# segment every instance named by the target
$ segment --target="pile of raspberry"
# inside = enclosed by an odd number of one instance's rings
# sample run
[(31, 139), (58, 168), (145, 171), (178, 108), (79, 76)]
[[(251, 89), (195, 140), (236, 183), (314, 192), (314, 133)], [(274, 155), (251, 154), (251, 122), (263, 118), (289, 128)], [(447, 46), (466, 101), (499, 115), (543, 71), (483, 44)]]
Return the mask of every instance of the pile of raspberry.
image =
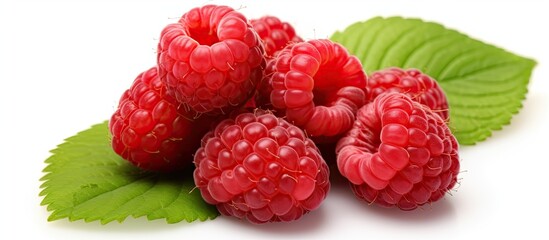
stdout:
[[(290, 24), (272, 16), (249, 20), (241, 13), (227, 6), (206, 5), (189, 10), (176, 22), (168, 25), (161, 31), (157, 51), (157, 65), (139, 74), (129, 89), (124, 92), (109, 122), (113, 151), (142, 170), (184, 175), (194, 167), (193, 178), (205, 201), (216, 206), (221, 214), (259, 223), (296, 220), (320, 206), (330, 190), (329, 165), (336, 165), (340, 174), (348, 180), (355, 195), (370, 204), (409, 210), (437, 201), (455, 186), (459, 169), (458, 144), (447, 125), (450, 120), (445, 94), (434, 79), (415, 69), (390, 68), (366, 75), (359, 59), (348, 52), (342, 45), (327, 39), (302, 40)], [(326, 156), (335, 154), (335, 159), (323, 157), (318, 145)]]

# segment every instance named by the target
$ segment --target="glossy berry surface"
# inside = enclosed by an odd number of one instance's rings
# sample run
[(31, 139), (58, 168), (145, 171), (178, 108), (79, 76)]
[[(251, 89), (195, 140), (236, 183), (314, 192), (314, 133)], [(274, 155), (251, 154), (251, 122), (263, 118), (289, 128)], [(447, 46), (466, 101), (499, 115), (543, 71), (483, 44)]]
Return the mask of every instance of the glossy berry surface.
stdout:
[(174, 98), (165, 94), (165, 87), (158, 77), (157, 68), (153, 67), (137, 76), (131, 87), (125, 91), (120, 99), (118, 107), (112, 116), (109, 123), (109, 129), (112, 136), (112, 147), (116, 153), (133, 164), (145, 170), (160, 171), (166, 172), (179, 170), (188, 165), (192, 164), (192, 155), (200, 145), (200, 139), (208, 129), (211, 120), (205, 118), (193, 119), (193, 115), (185, 111)]
[(196, 168), (194, 172), (194, 180), (205, 201), (211, 204), (215, 204), (220, 212), (225, 215), (247, 220), (253, 223), (258, 223), (296, 220), (306, 213), (317, 208), (325, 198), (330, 186), (329, 181), (329, 170), (312, 140), (306, 137), (301, 129), (270, 113), (258, 111), (254, 113), (242, 113), (234, 119), (227, 119), (221, 122), (215, 129), (204, 136), (201, 147), (197, 150), (194, 161)]
[(396, 206), (404, 210), (412, 210), (424, 204), (437, 201), (455, 186), (460, 166), (458, 152), (458, 143), (441, 117), (433, 112), (427, 107), (400, 93), (384, 93), (358, 111), (356, 121), (352, 129), (338, 142), (337, 151), (337, 163), (340, 173), (350, 181), (353, 191), (357, 197), (366, 201), (387, 207)]
[(169, 91), (178, 101), (199, 114), (204, 113), (215, 115), (226, 113), (238, 106), (243, 105), (255, 92), (256, 86), (263, 76), (263, 70), (265, 66), (264, 49), (258, 35), (242, 14), (227, 6), (206, 5), (189, 11), (182, 16), (178, 23), (170, 24), (162, 30), (158, 47), (158, 55), (159, 75)]
[(258, 86), (256, 95), (253, 99), (253, 106), (265, 109), (272, 109), (272, 105), (270, 99), (270, 94), (272, 90), (271, 82), (272, 78), (271, 77), (274, 71), (275, 71), (276, 57), (281, 51), (281, 50), (294, 44), (303, 41), (295, 32), (294, 28), (288, 22), (283, 22), (275, 16), (265, 16), (258, 19), (251, 20), (252, 26), (257, 32), (264, 44), (266, 51), (266, 66), (263, 79)]
[(253, 19), (250, 21), (253, 27), (256, 31), (264, 44), (267, 57), (272, 57), (277, 51), (281, 50), (289, 44), (304, 41), (296, 33), (292, 25), (287, 22), (282, 22), (279, 18), (272, 16), (264, 16), (258, 19)]
[[(253, 106), (258, 108), (265, 109), (273, 109), (270, 98), (270, 95), (273, 89), (272, 84), (272, 76), (275, 71), (276, 57), (282, 51), (277, 51), (273, 57), (266, 57), (266, 67), (264, 71), (264, 76), (262, 80), (259, 84), (255, 95), (253, 99), (254, 101)], [(278, 115), (283, 116), (284, 111), (280, 111)]]
[(307, 42), (297, 43), (285, 48), (275, 57), (270, 82), (272, 89), (270, 93), (270, 101), (277, 114), (285, 115), (288, 121), (302, 128), (312, 137), (325, 136), (335, 136), (346, 132), (353, 124), (357, 109), (363, 105), (365, 101), (366, 76), (359, 60), (353, 56), (340, 44), (327, 40), (312, 40)]
[(449, 111), (448, 102), (445, 93), (439, 85), (436, 80), (416, 69), (410, 69), (390, 68), (372, 73), (371, 77), (368, 79), (367, 84), (368, 99), (371, 101), (380, 94), (386, 92), (396, 92), (405, 93), (414, 100), (419, 102), (429, 107), (432, 111), (441, 116), (441, 118), (447, 122), (449, 121)]

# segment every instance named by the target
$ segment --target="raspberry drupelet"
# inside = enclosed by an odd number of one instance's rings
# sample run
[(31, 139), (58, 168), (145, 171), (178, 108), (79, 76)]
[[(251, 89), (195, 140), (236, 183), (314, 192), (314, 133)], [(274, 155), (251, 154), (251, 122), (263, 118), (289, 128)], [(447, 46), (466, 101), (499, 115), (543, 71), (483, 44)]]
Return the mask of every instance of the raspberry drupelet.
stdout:
[(206, 134), (202, 140), (202, 144), (195, 154), (195, 165), (194, 180), (206, 202), (216, 205), (218, 210), (225, 215), (247, 220), (253, 223), (259, 223), (285, 221), (290, 221), (298, 219), (304, 214), (319, 207), (329, 191), (329, 171), (327, 166), (312, 140), (306, 137), (301, 129), (270, 113), (259, 110), (254, 113), (242, 113), (234, 119), (227, 119), (223, 121), (212, 131)]
[[(257, 91), (253, 99), (254, 104), (253, 106), (258, 108), (265, 109), (273, 109), (273, 107), (270, 99), (270, 95), (273, 89), (272, 84), (272, 76), (275, 71), (276, 60), (276, 56), (282, 51), (277, 51), (274, 55), (274, 57), (267, 57), (266, 63), (266, 67), (264, 71), (264, 76), (258, 86)], [(281, 116), (283, 114), (277, 114)]]
[(268, 58), (272, 58), (277, 51), (281, 50), (288, 45), (299, 42), (303, 42), (302, 38), (297, 35), (292, 25), (287, 22), (283, 22), (278, 18), (274, 16), (264, 16), (258, 19), (253, 19), (250, 21), (253, 27), (257, 32), (259, 36), (263, 42), (265, 47), (265, 51)]
[(384, 93), (358, 111), (356, 121), (352, 129), (338, 142), (337, 151), (337, 163), (340, 173), (350, 181), (354, 193), (360, 199), (387, 207), (396, 206), (403, 210), (412, 210), (424, 204), (437, 201), (455, 186), (460, 166), (458, 152), (458, 143), (441, 117), (433, 112), (426, 106), (419, 103), (400, 93)]
[(449, 111), (448, 102), (445, 94), (441, 87), (438, 84), (436, 80), (416, 69), (402, 69), (393, 67), (372, 73), (368, 79), (366, 88), (368, 93), (368, 99), (371, 101), (380, 94), (386, 92), (397, 92), (404, 93), (414, 100), (427, 106), (434, 112), (447, 122), (449, 121)]
[(365, 102), (366, 75), (359, 60), (354, 56), (350, 55), (346, 49), (341, 45), (332, 41), (323, 39), (324, 40), (313, 40), (288, 46), (277, 54), (271, 67), (270, 84), (272, 89), (270, 93), (270, 101), (277, 114), (287, 117), (288, 121), (302, 128), (313, 138), (322, 137), (333, 137), (345, 133), (353, 124), (356, 112)]
[(179, 170), (192, 163), (192, 155), (200, 145), (200, 139), (208, 130), (214, 120), (204, 116), (199, 119), (194, 119), (194, 113), (187, 112), (174, 98), (166, 94), (165, 87), (158, 77), (157, 68), (153, 67), (138, 75), (130, 88), (124, 92), (120, 99), (118, 107), (112, 116), (109, 123), (109, 129), (112, 136), (112, 147), (116, 153), (133, 164), (143, 169), (147, 170), (167, 172)]
[(262, 78), (265, 65), (264, 48), (258, 35), (242, 14), (227, 6), (206, 5), (202, 7), (192, 9), (181, 17), (178, 23), (170, 24), (162, 30), (158, 47), (157, 59), (159, 67), (159, 75), (168, 88), (169, 93), (198, 114), (207, 113), (211, 115), (218, 115), (226, 113), (243, 104), (255, 93), (256, 86)]
[(264, 109), (272, 109), (272, 105), (270, 99), (270, 94), (272, 90), (271, 81), (271, 76), (275, 70), (274, 66), (276, 62), (276, 57), (280, 52), (284, 48), (299, 42), (303, 42), (302, 38), (297, 35), (292, 25), (286, 22), (282, 22), (279, 18), (272, 16), (264, 16), (260, 18), (251, 20), (252, 26), (258, 33), (265, 46), (266, 52), (266, 67), (264, 72), (264, 76), (257, 89), (258, 90), (254, 98), (251, 99), (250, 106), (258, 107)]

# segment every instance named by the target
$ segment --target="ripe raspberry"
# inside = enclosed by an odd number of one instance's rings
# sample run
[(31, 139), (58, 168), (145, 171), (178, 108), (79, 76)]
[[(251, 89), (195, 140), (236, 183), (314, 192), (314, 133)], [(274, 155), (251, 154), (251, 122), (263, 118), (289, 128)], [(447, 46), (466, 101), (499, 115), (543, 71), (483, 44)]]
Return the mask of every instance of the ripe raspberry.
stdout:
[(116, 153), (133, 164), (143, 169), (163, 172), (178, 170), (191, 163), (193, 153), (199, 146), (199, 140), (208, 129), (211, 120), (203, 117), (199, 120), (191, 120), (193, 116), (186, 112), (172, 97), (165, 94), (165, 87), (158, 77), (157, 68), (153, 67), (137, 76), (130, 89), (124, 92), (119, 102), (118, 108), (112, 116), (109, 123), (109, 129), (112, 136), (112, 147)]
[(271, 103), (278, 113), (285, 114), (289, 121), (302, 128), (313, 137), (324, 136), (335, 136), (346, 132), (353, 124), (356, 111), (364, 104), (365, 98), (364, 89), (366, 85), (366, 76), (359, 61), (355, 56), (351, 56), (343, 46), (328, 40), (312, 40), (301, 43), (297, 43), (282, 50), (275, 58), (274, 70), (270, 78), (272, 89), (270, 96)]
[(251, 105), (265, 109), (272, 109), (270, 98), (270, 94), (272, 90), (271, 83), (271, 76), (275, 69), (274, 66), (276, 64), (275, 57), (279, 54), (281, 50), (298, 42), (304, 42), (300, 37), (296, 35), (294, 28), (288, 23), (282, 22), (277, 18), (273, 16), (265, 16), (255, 20), (251, 20), (252, 25), (261, 38), (266, 48), (266, 66), (263, 79), (258, 86), (258, 91), (253, 99), (251, 99), (250, 104)]
[(170, 93), (174, 95), (179, 102), (184, 103), (194, 111), (214, 115), (225, 113), (244, 103), (254, 94), (257, 83), (262, 79), (265, 62), (264, 56), (264, 49), (258, 35), (242, 14), (227, 6), (206, 5), (200, 8), (195, 8), (184, 14), (178, 23), (168, 25), (163, 29), (158, 46), (158, 54), (159, 74), (162, 80), (167, 86)]
[(337, 148), (337, 162), (340, 173), (350, 181), (353, 191), (357, 197), (370, 203), (374, 202), (386, 207), (397, 206), (403, 210), (411, 210), (426, 203), (437, 201), (456, 184), (459, 170), (458, 143), (443, 120), (424, 105), (414, 101), (404, 94), (398, 93), (385, 93), (360, 109), (357, 114), (357, 119), (352, 129), (339, 142)]
[(306, 137), (302, 130), (271, 114), (258, 111), (254, 113), (244, 113), (239, 115), (234, 119), (227, 119), (223, 121), (212, 131), (206, 134), (202, 140), (202, 145), (195, 154), (195, 162), (194, 180), (206, 202), (216, 205), (218, 209), (222, 214), (248, 220), (253, 223), (259, 223), (281, 221), (291, 221), (299, 218), (304, 214), (319, 207), (320, 203), (324, 200), (329, 189), (329, 170), (312, 140)]
[(427, 75), (416, 69), (411, 69), (405, 70), (398, 68), (390, 68), (372, 73), (372, 76), (368, 79), (366, 88), (369, 96), (368, 96), (371, 101), (380, 94), (386, 92), (396, 92), (405, 93), (414, 100), (419, 102), (429, 107), (434, 112), (441, 116), (444, 121), (448, 122), (449, 118), (448, 104), (446, 96), (443, 91), (435, 80)]
[(262, 40), (264, 44), (266, 52), (267, 57), (271, 57), (274, 56), (275, 52), (280, 50), (287, 46), (289, 43), (304, 42), (300, 37), (296, 35), (294, 28), (287, 22), (282, 22), (279, 18), (272, 16), (265, 16), (258, 19), (254, 19), (250, 21), (254, 29)]
[[(270, 98), (270, 95), (273, 89), (272, 86), (272, 76), (275, 71), (276, 60), (276, 56), (283, 51), (278, 51), (274, 53), (273, 57), (266, 57), (266, 67), (264, 71), (264, 76), (258, 86), (257, 91), (254, 98), (252, 98), (254, 106), (258, 108), (267, 109), (273, 109)], [(291, 42), (289, 46), (292, 46)], [(282, 113), (278, 115), (283, 115)]]

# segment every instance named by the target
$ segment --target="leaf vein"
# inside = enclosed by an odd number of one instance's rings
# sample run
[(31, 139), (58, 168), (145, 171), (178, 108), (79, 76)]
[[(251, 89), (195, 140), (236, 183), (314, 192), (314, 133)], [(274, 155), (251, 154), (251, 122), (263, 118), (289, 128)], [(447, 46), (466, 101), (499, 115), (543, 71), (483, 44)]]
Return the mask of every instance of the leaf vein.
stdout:
[(388, 44), (388, 46), (384, 49), (383, 54), (381, 58), (378, 62), (378, 67), (377, 65), (376, 69), (380, 69), (382, 67), (386, 57), (391, 50), (394, 49), (397, 44), (405, 40), (407, 40), (406, 37), (410, 35), (415, 34), (415, 30), (420, 27), (422, 26), (420, 25), (415, 25), (411, 27), (404, 29), (402, 33), (399, 34), (393, 42)]
[(458, 80), (466, 81), (465, 80), (464, 78), (480, 73), (498, 68), (509, 65), (513, 65), (517, 64), (517, 61), (511, 61), (509, 62), (502, 62), (498, 63), (471, 71), (460, 75), (444, 78), (443, 77), (441, 81), (448, 82)]

